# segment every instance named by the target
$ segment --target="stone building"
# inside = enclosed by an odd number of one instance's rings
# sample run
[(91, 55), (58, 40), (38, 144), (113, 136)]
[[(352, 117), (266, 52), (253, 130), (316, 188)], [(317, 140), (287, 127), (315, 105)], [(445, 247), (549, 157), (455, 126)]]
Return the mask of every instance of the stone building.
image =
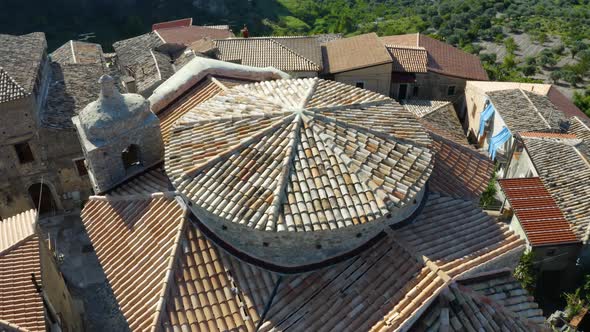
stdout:
[[(148, 169), (101, 195), (92, 197), (82, 212), (83, 220), (125, 321), (127, 330), (138, 331), (147, 329), (201, 331), (232, 330), (257, 331), (296, 330), (378, 331), (481, 326), (496, 330), (534, 331), (544, 329), (542, 313), (529, 297), (512, 296), (523, 292), (500, 268), (513, 266), (525, 247), (519, 237), (475, 206), (472, 201), (446, 195), (459, 187), (437, 178), (461, 177), (450, 172), (454, 157), (436, 160), (431, 137), (416, 118), (391, 98), (341, 83), (316, 79), (287, 79), (250, 83), (240, 76), (223, 84), (214, 75), (224, 71), (224, 81), (237, 66), (194, 61), (158, 88), (151, 99), (153, 110), (161, 119), (165, 147), (165, 168)], [(487, 286), (502, 283), (515, 290), (506, 301), (485, 297), (495, 292)], [(209, 68), (209, 73), (197, 74), (195, 68)], [(434, 191), (427, 184), (435, 179), (438, 185)], [(251, 73), (248, 80), (258, 80)]]
[(0, 219), (0, 330), (10, 332), (33, 331), (83, 331), (83, 326), (80, 314), (74, 304), (72, 298), (64, 280), (60, 273), (52, 251), (48, 246), (36, 227), (37, 214), (33, 209), (5, 219)]
[(84, 164), (83, 154), (70, 118), (96, 97), (99, 90), (94, 83), (107, 70), (101, 47), (95, 44), (69, 41), (49, 56), (47, 55), (45, 37), (41, 32), (22, 36), (0, 35), (3, 47), (0, 51), (0, 101), (2, 137), (0, 145), (3, 157), (0, 163), (0, 170), (4, 176), (0, 182), (0, 217), (7, 217), (34, 207), (42, 214), (79, 208), (82, 201), (91, 194), (92, 190)]
[(81, 143), (93, 188), (96, 193), (102, 193), (137, 173), (158, 163), (163, 152), (163, 147), (159, 121), (155, 114), (151, 112), (149, 102), (139, 94), (121, 94), (115, 85), (115, 80), (106, 74), (100, 78), (101, 91), (98, 99), (87, 106), (73, 120)]

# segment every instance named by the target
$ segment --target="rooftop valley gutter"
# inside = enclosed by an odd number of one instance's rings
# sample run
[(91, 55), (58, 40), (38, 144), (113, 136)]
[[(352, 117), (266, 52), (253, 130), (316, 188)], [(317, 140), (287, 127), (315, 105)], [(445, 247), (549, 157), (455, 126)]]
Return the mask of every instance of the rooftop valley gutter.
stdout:
[(283, 276), (279, 275), (278, 279), (272, 292), (267, 303), (266, 304), (264, 310), (256, 327), (255, 331), (258, 332), (264, 322), (269, 311), (273, 301), (278, 291), (278, 289), (282, 281)]

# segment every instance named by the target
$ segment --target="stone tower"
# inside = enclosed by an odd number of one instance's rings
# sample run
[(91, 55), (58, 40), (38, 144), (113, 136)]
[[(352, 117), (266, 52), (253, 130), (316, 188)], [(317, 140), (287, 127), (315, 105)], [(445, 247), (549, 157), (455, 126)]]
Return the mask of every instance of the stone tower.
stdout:
[(150, 110), (150, 102), (138, 94), (121, 94), (118, 90), (112, 77), (105, 75), (100, 78), (101, 93), (98, 99), (88, 105), (73, 119), (82, 146), (93, 187), (96, 193), (103, 193), (132, 176), (154, 165), (162, 160), (164, 151), (158, 118)]

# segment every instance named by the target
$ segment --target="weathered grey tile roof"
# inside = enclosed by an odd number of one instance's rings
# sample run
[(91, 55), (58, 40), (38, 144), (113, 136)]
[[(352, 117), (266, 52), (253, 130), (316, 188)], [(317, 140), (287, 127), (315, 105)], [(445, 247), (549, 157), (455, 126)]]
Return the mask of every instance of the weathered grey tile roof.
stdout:
[(428, 55), (426, 50), (421, 47), (415, 47), (391, 45), (385, 45), (387, 49), (390, 53), (393, 60), (392, 69), (395, 72), (424, 73), (427, 72)]
[(553, 198), (561, 209), (566, 218), (571, 225), (572, 229), (579, 239), (587, 243), (590, 231), (590, 185), (590, 160), (587, 154), (588, 149), (586, 145), (579, 140), (523, 137), (525, 147), (539, 176)]
[(420, 118), (443, 107), (447, 106), (451, 102), (443, 100), (434, 100), (412, 99), (406, 99), (401, 101), (401, 103), (404, 107), (404, 108)]
[(0, 67), (0, 103), (7, 102), (20, 99), (25, 97), (30, 94), (16, 82), (4, 69)]
[(543, 96), (519, 89), (504, 90), (488, 92), (487, 95), (495, 108), (500, 114), (507, 126), (513, 133), (527, 131), (540, 131), (552, 129), (559, 129), (559, 121), (565, 118), (562, 112), (557, 109), (549, 100), (546, 96)]
[(116, 42), (113, 45), (119, 61), (123, 67), (131, 67), (139, 63), (143, 63), (146, 51), (148, 52), (153, 49), (164, 44), (164, 43), (153, 31), (145, 34)]
[(313, 37), (260, 37), (256, 38), (234, 38), (218, 40), (214, 41), (219, 51), (219, 56), (220, 60), (229, 61), (238, 61), (242, 64), (255, 67), (266, 67), (270, 66), (285, 71), (307, 71), (318, 72), (323, 68), (320, 45), (317, 39)]
[[(4, 72), (0, 78), (0, 101), (6, 101), (21, 97), (22, 91), (28, 94), (32, 93), (35, 85), (42, 60), (47, 46), (44, 33), (36, 32), (25, 35), (19, 36), (0, 34), (0, 67)], [(16, 83), (22, 90), (17, 88), (11, 83)]]
[(41, 113), (41, 123), (44, 127), (61, 129), (74, 128), (71, 119), (74, 116), (87, 105), (98, 98), (100, 92), (100, 88), (97, 82), (104, 72), (104, 68), (101, 63), (91, 64), (62, 64), (55, 62), (51, 64), (52, 74), (46, 104)]
[(76, 63), (83, 64), (104, 64), (104, 58), (102, 48), (100, 44), (99, 44), (70, 40), (50, 54), (52, 61), (64, 64)]
[(570, 127), (568, 132), (574, 134), (579, 138), (583, 140), (588, 144), (590, 144), (590, 120), (586, 119), (582, 119), (576, 116), (570, 118)]
[[(348, 99), (339, 90), (349, 90), (346, 84), (315, 79), (269, 81), (235, 87), (199, 105), (180, 120), (169, 141), (166, 156), (166, 169), (174, 185), (201, 209), (217, 215), (229, 221), (268, 231), (314, 231), (344, 227), (379, 219), (388, 214), (388, 209), (396, 209), (408, 205), (421, 190), (431, 171), (431, 153), (424, 145), (430, 141), (414, 117), (390, 98), (380, 102), (323, 108), (321, 104), (309, 107), (314, 94), (325, 95), (329, 90)], [(245, 192), (256, 192), (258, 199), (243, 206), (242, 197)], [(367, 97), (377, 94), (357, 88)]]

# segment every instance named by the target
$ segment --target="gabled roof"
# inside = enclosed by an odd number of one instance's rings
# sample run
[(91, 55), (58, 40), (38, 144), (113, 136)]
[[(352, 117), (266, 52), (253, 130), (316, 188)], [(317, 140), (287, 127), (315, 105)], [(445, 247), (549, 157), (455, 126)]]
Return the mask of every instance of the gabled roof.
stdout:
[(434, 192), (453, 197), (478, 201), (488, 185), (492, 177), (494, 169), (494, 165), (491, 160), (471, 147), (459, 143), (444, 136), (441, 136), (431, 131), (431, 136), (433, 140), (432, 149), (434, 153), (434, 166), (432, 174), (429, 181), (429, 190)]
[(478, 57), (463, 51), (448, 44), (437, 40), (423, 34), (418, 33), (412, 34), (389, 36), (380, 37), (383, 44), (411, 47), (421, 47), (427, 50), (428, 56), (428, 70), (450, 76), (474, 80), (488, 80), (488, 76)]
[(528, 178), (502, 179), (498, 181), (521, 225), (531, 246), (555, 245), (564, 244), (579, 243), (578, 239), (571, 229), (562, 212), (541, 181), (538, 177)]
[(390, 63), (393, 61), (389, 52), (375, 33), (369, 33), (352, 37), (335, 40), (326, 43), (323, 47), (326, 72), (333, 74), (358, 69)]
[(20, 99), (25, 97), (30, 94), (16, 82), (1, 66), (0, 68), (0, 103), (7, 102)]
[(51, 60), (63, 64), (70, 64), (74, 63), (83, 64), (104, 64), (104, 58), (102, 48), (100, 44), (70, 40), (51, 53)]
[(426, 50), (421, 47), (415, 47), (391, 45), (386, 45), (386, 47), (390, 53), (393, 60), (393, 65), (392, 70), (395, 72), (422, 73), (427, 72), (428, 55)]
[[(505, 226), (493, 220), (470, 202), (431, 195), (422, 214), (412, 224), (388, 233), (368, 250), (344, 262), (306, 274), (283, 276), (246, 263), (224, 251), (202, 234), (195, 224), (183, 217), (182, 209), (174, 199), (154, 195), (111, 201), (97, 197), (92, 198), (83, 210), (83, 220), (122, 311), (133, 331), (154, 326), (169, 332), (178, 329), (206, 331), (235, 330), (253, 331), (259, 323), (262, 331), (291, 329), (297, 331), (332, 329), (344, 331), (409, 329), (418, 317), (443, 290), (453, 285), (454, 279), (493, 261), (497, 262), (522, 250), (522, 242)], [(491, 300), (475, 298), (475, 305), (494, 304), (498, 310), (510, 310)], [(130, 269), (130, 266), (155, 267)], [(260, 322), (267, 307), (265, 321)]]
[(194, 42), (205, 38), (216, 39), (221, 39), (234, 37), (234, 34), (229, 30), (225, 30), (203, 26), (190, 26), (186, 26), (166, 28), (160, 28), (153, 31), (166, 43), (188, 46)]
[(499, 113), (509, 129), (512, 133), (527, 131), (538, 131), (554, 129), (559, 129), (559, 121), (565, 119), (563, 113), (554, 106), (546, 97), (527, 91), (519, 89), (511, 89), (498, 91), (486, 92), (489, 99)]
[(570, 127), (568, 132), (574, 134), (579, 138), (583, 140), (588, 144), (590, 144), (590, 119), (586, 118), (580, 118), (576, 116), (571, 118), (570, 119)]
[[(38, 32), (17, 36), (0, 34), (0, 66), (14, 81), (19, 86), (28, 94), (32, 93), (36, 82), (42, 60), (47, 47), (44, 33)], [(0, 90), (0, 100), (4, 99), (7, 94), (7, 91)]]
[(216, 40), (215, 43), (219, 51), (219, 59), (225, 61), (238, 62), (244, 65), (256, 67), (274, 67), (280, 70), (287, 71), (308, 71), (317, 72), (322, 70), (321, 51), (319, 43), (315, 37), (258, 37), (256, 38), (235, 38)]
[(529, 294), (522, 286), (519, 281), (514, 278), (510, 270), (505, 268), (503, 269), (480, 273), (463, 278), (457, 279), (457, 284), (468, 288), (473, 291), (494, 301), (515, 313), (520, 317), (541, 325), (545, 324), (545, 319), (543, 313), (538, 304), (534, 301), (534, 297)]
[(41, 287), (43, 283), (41, 272), (40, 247), (39, 237), (35, 234), (34, 225), (36, 218), (36, 212), (32, 209), (10, 218), (0, 221), (0, 329), (3, 329), (2, 324), (10, 326), (9, 331), (45, 331), (45, 316), (42, 298), (31, 279), (33, 274)]
[(588, 155), (584, 153), (588, 148), (579, 140), (548, 138), (541, 138), (523, 137), (524, 145), (541, 180), (565, 216), (572, 229), (579, 239), (586, 243), (588, 239), (590, 231), (590, 186), (590, 164)]
[(191, 18), (186, 18), (175, 20), (163, 22), (155, 23), (152, 26), (152, 31), (160, 29), (171, 28), (192, 26), (193, 20), (192, 16)]
[(59, 63), (55, 62), (51, 64), (52, 76), (46, 101), (46, 105), (41, 112), (41, 123), (45, 128), (69, 129), (74, 127), (71, 118), (74, 116), (91, 102), (98, 98), (100, 91), (100, 85), (96, 83), (104, 73), (104, 66), (100, 63), (77, 64), (67, 63)]
[(590, 118), (575, 105), (570, 98), (566, 97), (556, 86), (551, 85), (546, 95), (553, 104), (564, 113), (567, 117), (571, 117), (575, 116), (581, 119), (585, 119), (586, 121), (590, 121)]

